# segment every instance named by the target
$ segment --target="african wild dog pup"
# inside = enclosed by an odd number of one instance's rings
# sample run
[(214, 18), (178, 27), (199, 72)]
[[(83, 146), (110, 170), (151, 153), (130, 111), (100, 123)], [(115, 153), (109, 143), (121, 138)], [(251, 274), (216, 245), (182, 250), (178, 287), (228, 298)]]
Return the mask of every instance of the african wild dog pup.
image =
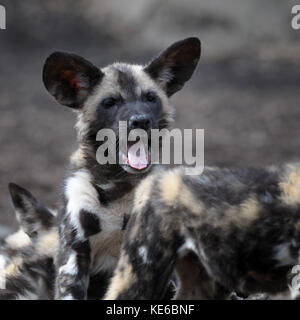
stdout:
[[(96, 140), (97, 132), (101, 129), (108, 128), (113, 130), (118, 137), (119, 121), (126, 121), (129, 132), (133, 129), (143, 129), (150, 135), (150, 129), (161, 129), (167, 127), (173, 115), (173, 110), (169, 103), (169, 97), (182, 88), (185, 82), (192, 76), (200, 56), (200, 41), (196, 38), (188, 38), (173, 44), (145, 66), (115, 63), (100, 70), (85, 59), (73, 54), (57, 52), (49, 56), (44, 65), (43, 80), (46, 88), (60, 104), (68, 106), (77, 112), (78, 120), (76, 125), (79, 147), (71, 158), (71, 166), (69, 176), (65, 181), (64, 194), (64, 205), (58, 217), (59, 233), (59, 250), (56, 262), (56, 299), (86, 299), (90, 276), (96, 276), (103, 285), (109, 280), (118, 260), (122, 236), (131, 208), (134, 188), (147, 174), (151, 169), (150, 150), (146, 150), (147, 164), (137, 162), (130, 144), (127, 153), (122, 156), (127, 160), (127, 164), (110, 164), (100, 165), (96, 159), (97, 149), (104, 143)], [(118, 140), (115, 151), (118, 156)]]
[[(54, 299), (55, 267), (54, 262), (58, 247), (58, 230), (56, 220), (57, 214), (55, 210), (50, 209), (40, 202), (27, 190), (15, 184), (11, 183), (9, 189), (18, 222), (20, 227), (18, 231), (2, 240), (0, 243), (0, 300), (13, 299), (40, 300), (42, 299)], [(96, 276), (90, 278), (87, 294), (87, 299), (101, 299), (106, 291), (102, 279)]]
[(183, 167), (148, 176), (136, 191), (133, 213), (124, 236), (120, 259), (105, 299), (160, 299), (163, 295), (168, 280), (175, 267), (181, 282), (181, 287), (177, 295), (177, 299), (222, 299), (227, 297), (229, 292), (235, 291), (247, 294), (261, 292), (266, 292), (272, 295), (291, 289), (291, 298), (300, 299), (299, 275), (291, 273), (292, 267), (300, 264), (300, 164), (292, 164), (279, 167), (272, 167), (264, 169), (228, 169), (206, 168), (201, 176), (186, 176)]
[[(15, 184), (11, 183), (9, 188), (16, 216), (20, 226), (18, 231), (2, 240), (0, 244), (0, 300), (7, 299), (24, 299), (29, 300), (54, 299), (55, 267), (54, 262), (58, 246), (58, 230), (56, 220), (57, 214), (55, 210), (50, 209), (40, 202), (27, 190)], [(102, 279), (96, 276), (90, 278), (87, 295), (88, 299), (101, 299), (106, 291)]]
[(53, 258), (57, 249), (58, 239), (58, 234), (55, 222), (56, 212), (48, 208), (41, 203), (27, 190), (15, 184), (11, 183), (9, 189), (16, 215), (20, 225), (20, 229), (16, 232), (1, 241), (0, 250), (0, 299), (49, 299), (53, 298), (54, 267)]

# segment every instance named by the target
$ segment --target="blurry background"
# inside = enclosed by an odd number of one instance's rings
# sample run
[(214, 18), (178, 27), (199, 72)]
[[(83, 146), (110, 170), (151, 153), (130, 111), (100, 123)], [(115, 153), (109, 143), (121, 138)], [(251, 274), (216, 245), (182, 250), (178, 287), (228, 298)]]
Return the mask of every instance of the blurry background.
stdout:
[(205, 165), (239, 166), (275, 164), (300, 159), (300, 30), (296, 31), (291, 28), (291, 8), (297, 2), (286, 0), (253, 0), (249, 1), (225, 0), (83, 0), (79, 1), (63, 0), (40, 1), (36, 0), (0, 0), (7, 10), (7, 30), (0, 30), (0, 237), (16, 226), (7, 188), (8, 182), (13, 181), (31, 190), (37, 197), (48, 205), (55, 207), (59, 198), (59, 190), (71, 152), (76, 146), (74, 128), (74, 114), (67, 108), (57, 105), (43, 87), (41, 79), (41, 71), (44, 60), (53, 50), (63, 50), (78, 53), (100, 66), (119, 60), (123, 61), (145, 63), (155, 54), (175, 41), (188, 36), (198, 36), (202, 42), (202, 58), (196, 73), (186, 87), (172, 99), (177, 111), (176, 128), (205, 128)]

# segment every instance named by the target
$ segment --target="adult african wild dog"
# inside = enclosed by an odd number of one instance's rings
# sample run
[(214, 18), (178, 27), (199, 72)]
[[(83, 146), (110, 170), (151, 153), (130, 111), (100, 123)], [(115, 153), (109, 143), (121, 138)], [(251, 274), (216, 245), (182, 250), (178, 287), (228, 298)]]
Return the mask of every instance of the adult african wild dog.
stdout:
[(27, 190), (15, 184), (10, 183), (9, 189), (13, 204), (15, 213), (20, 225), (20, 230), (2, 240), (0, 244), (0, 299), (53, 299), (54, 267), (53, 259), (57, 250), (58, 238), (57, 228), (55, 222), (56, 211), (49, 209), (41, 203)]
[[(131, 208), (134, 188), (147, 174), (151, 168), (151, 161), (145, 166), (135, 162), (135, 158), (129, 144), (128, 153), (122, 156), (127, 160), (127, 164), (110, 164), (100, 165), (96, 159), (96, 150), (104, 143), (96, 140), (97, 133), (100, 129), (111, 128), (118, 137), (119, 121), (127, 121), (129, 131), (133, 129), (145, 129), (149, 134), (151, 129), (161, 129), (166, 128), (174, 113), (168, 98), (182, 88), (184, 84), (192, 76), (200, 56), (200, 41), (196, 38), (187, 38), (172, 45), (145, 66), (115, 63), (100, 70), (89, 62), (74, 54), (56, 52), (49, 56), (44, 65), (43, 80), (46, 88), (60, 104), (70, 107), (77, 112), (78, 118), (76, 126), (79, 148), (72, 156), (69, 177), (65, 180), (64, 195), (64, 205), (58, 216), (59, 232), (59, 250), (56, 261), (56, 299), (86, 299), (89, 277), (97, 275), (105, 284), (111, 276), (118, 259), (122, 236)], [(146, 155), (151, 153), (149, 149)]]
[(228, 169), (206, 168), (201, 176), (186, 176), (183, 167), (148, 176), (136, 191), (133, 212), (125, 233), (119, 262), (105, 299), (158, 299), (162, 296), (169, 278), (175, 267), (181, 282), (181, 287), (177, 295), (177, 299), (223, 299), (232, 291), (248, 294), (258, 292), (267, 292), (273, 294), (286, 291), (290, 288), (291, 298), (300, 299), (300, 287), (299, 274), (295, 274), (294, 266), (300, 264), (300, 163), (262, 169)]

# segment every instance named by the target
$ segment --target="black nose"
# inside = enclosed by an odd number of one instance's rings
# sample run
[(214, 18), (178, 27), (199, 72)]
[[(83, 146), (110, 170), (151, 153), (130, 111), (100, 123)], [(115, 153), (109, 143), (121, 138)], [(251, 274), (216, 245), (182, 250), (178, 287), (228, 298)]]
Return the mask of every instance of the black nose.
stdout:
[(152, 125), (152, 121), (150, 115), (144, 114), (142, 115), (132, 115), (129, 120), (128, 123), (130, 129), (142, 129), (146, 130), (150, 129)]

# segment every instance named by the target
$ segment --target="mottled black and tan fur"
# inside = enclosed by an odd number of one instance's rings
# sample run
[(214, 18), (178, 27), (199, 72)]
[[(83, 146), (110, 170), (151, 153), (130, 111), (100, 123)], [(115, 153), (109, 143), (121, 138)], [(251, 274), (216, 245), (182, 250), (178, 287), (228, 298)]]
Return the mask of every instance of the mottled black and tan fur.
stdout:
[(0, 246), (0, 299), (18, 299), (22, 300), (53, 299), (54, 278), (54, 258), (57, 250), (58, 240), (58, 234), (55, 222), (56, 216), (56, 211), (49, 209), (41, 203), (27, 190), (15, 184), (10, 184), (9, 188), (16, 216), (20, 226), (18, 231), (2, 240)]
[[(169, 170), (147, 177), (137, 190), (133, 212), (124, 237), (120, 260), (105, 299), (160, 299), (163, 295), (172, 272), (176, 270), (181, 283), (176, 299), (225, 299), (232, 290), (247, 295), (252, 293), (266, 292), (270, 295), (276, 295), (283, 292), (290, 292), (290, 298), (300, 299), (300, 287), (299, 274), (291, 274), (292, 267), (300, 264), (300, 164), (292, 164), (279, 167), (272, 167), (264, 169), (228, 169), (206, 168), (201, 176), (187, 176), (183, 168)], [(292, 278), (297, 276), (299, 280), (292, 283)]]
[[(15, 214), (19, 224), (19, 230), (5, 238), (0, 243), (0, 300), (37, 300), (54, 299), (55, 283), (55, 258), (57, 254), (58, 244), (58, 229), (56, 221), (57, 212), (47, 207), (39, 201), (27, 190), (15, 184), (10, 183), (9, 187)], [(107, 284), (103, 282), (102, 277), (96, 275), (90, 277), (87, 293), (87, 299), (101, 299), (105, 292)]]
[(77, 137), (79, 145), (77, 150), (72, 156), (69, 174), (65, 181), (63, 206), (58, 215), (59, 237), (59, 247), (56, 259), (56, 299), (86, 299), (87, 290), (91, 277), (99, 277), (99, 282), (108, 283), (118, 260), (123, 232), (131, 210), (135, 186), (151, 171), (151, 164), (139, 171), (126, 164), (110, 164), (100, 165), (96, 159), (97, 149), (104, 143), (96, 139), (99, 129), (112, 129), (118, 137), (119, 121), (126, 121), (129, 131), (133, 129), (144, 129), (149, 133), (151, 129), (162, 129), (167, 127), (173, 116), (173, 110), (169, 102), (169, 97), (182, 88), (184, 84), (193, 74), (200, 56), (200, 41), (196, 38), (189, 38), (173, 44), (145, 66), (116, 63), (100, 69), (77, 55), (57, 52), (49, 56), (44, 65), (43, 80), (46, 88), (60, 104), (70, 107), (77, 113)]

